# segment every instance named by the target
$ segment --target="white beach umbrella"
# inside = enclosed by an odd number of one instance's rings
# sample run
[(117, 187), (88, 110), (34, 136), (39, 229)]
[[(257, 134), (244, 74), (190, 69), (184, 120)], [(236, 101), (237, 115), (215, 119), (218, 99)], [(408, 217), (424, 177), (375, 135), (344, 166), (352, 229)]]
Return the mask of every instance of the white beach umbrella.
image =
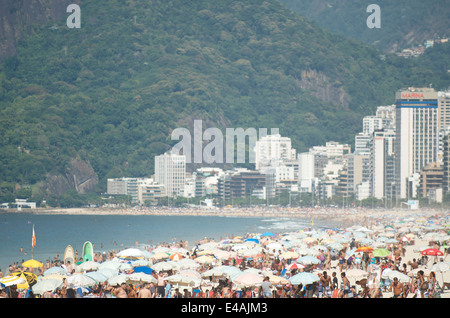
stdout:
[(412, 279), (410, 277), (399, 271), (395, 270), (391, 270), (391, 271), (387, 273), (387, 277), (392, 280), (392, 279), (396, 278), (401, 282), (408, 282)]
[(102, 269), (98, 269), (97, 272), (102, 274), (108, 278), (108, 279), (118, 274), (119, 272), (119, 270), (118, 269), (106, 268), (100, 268)]
[(215, 276), (220, 277), (222, 276), (231, 277), (242, 272), (240, 269), (234, 266), (224, 265), (220, 266), (217, 266), (201, 274), (203, 278), (204, 277), (208, 277)]
[(79, 274), (74, 274), (68, 277), (66, 280), (68, 284), (72, 284), (76, 287), (87, 287), (92, 286), (96, 284), (96, 281), (92, 278), (84, 274), (81, 274), (77, 273)]
[(67, 270), (64, 268), (60, 266), (55, 266), (50, 268), (45, 271), (44, 271), (43, 275), (46, 276), (52, 274), (60, 274), (62, 275), (67, 274)]
[(301, 272), (289, 278), (289, 282), (290, 281), (292, 285), (301, 285), (299, 284), (305, 285), (314, 284), (312, 283), (320, 281), (320, 278), (315, 274), (307, 272)]
[[(186, 258), (179, 260), (177, 263), (177, 267), (180, 269), (196, 269), (200, 267), (201, 267), (201, 265), (193, 260), (188, 258)], [(154, 269), (153, 267), (152, 265), (152, 269)]]
[(315, 264), (319, 264), (320, 262), (320, 260), (313, 256), (307, 255), (305, 256), (303, 256), (297, 259), (296, 262), (304, 265)]
[(127, 282), (128, 275), (124, 274), (118, 274), (108, 279), (108, 283), (112, 286), (118, 286), (122, 284)]
[(190, 287), (195, 287), (200, 285), (202, 281), (202, 279), (201, 279), (180, 274), (174, 274), (176, 275), (172, 275), (165, 278), (163, 279), (169, 281), (171, 284), (176, 285), (181, 285), (185, 286), (186, 285)]
[(263, 277), (264, 276), (253, 273), (248, 272), (244, 272), (231, 277), (231, 281), (235, 284), (241, 286), (247, 287), (256, 286), (260, 286), (263, 281)]
[(158, 272), (163, 271), (173, 270), (178, 269), (178, 267), (177, 263), (180, 263), (181, 261), (181, 260), (177, 262), (170, 261), (164, 262), (160, 262), (152, 265), (151, 267), (154, 271)]
[(120, 267), (122, 263), (118, 262), (120, 261), (113, 260), (109, 260), (99, 264), (98, 270), (108, 268), (108, 269), (119, 270)]
[(102, 283), (106, 281), (107, 281), (108, 277), (102, 273), (100, 272), (88, 272), (90, 273), (86, 273), (85, 275), (93, 279), (98, 283)]
[(45, 279), (47, 280), (42, 280), (38, 282), (34, 285), (32, 286), (32, 290), (34, 294), (41, 295), (48, 291), (53, 292), (57, 289), (63, 286), (63, 282), (62, 280), (52, 279)]
[(363, 270), (357, 269), (351, 269), (347, 271), (346, 272), (346, 277), (351, 278), (359, 279), (362, 278), (367, 277), (369, 273)]
[(157, 283), (157, 279), (154, 276), (140, 272), (136, 273), (134, 273), (126, 275), (126, 281), (132, 283)]
[(134, 248), (128, 248), (117, 253), (116, 256), (122, 258), (135, 258), (144, 257), (144, 254), (142, 250)]
[(79, 271), (87, 271), (96, 270), (98, 269), (100, 265), (98, 262), (92, 261), (87, 261), (79, 265), (77, 265), (76, 270)]

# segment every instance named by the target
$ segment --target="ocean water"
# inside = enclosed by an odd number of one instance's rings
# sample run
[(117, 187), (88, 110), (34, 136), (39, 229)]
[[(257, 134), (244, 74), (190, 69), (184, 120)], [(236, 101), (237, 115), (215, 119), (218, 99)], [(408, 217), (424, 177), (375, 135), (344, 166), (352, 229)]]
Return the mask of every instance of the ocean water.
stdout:
[[(142, 248), (151, 244), (170, 243), (176, 242), (181, 240), (188, 241), (189, 247), (193, 247), (195, 242), (206, 237), (219, 240), (248, 233), (263, 233), (269, 231), (274, 233), (293, 232), (310, 226), (311, 219), (285, 218), (255, 218), (208, 216), (146, 216), (138, 215), (134, 216), (126, 215), (97, 216), (85, 215), (38, 215), (22, 213), (0, 214), (0, 268), (5, 273), (8, 266), (14, 262), (21, 262), (31, 259), (33, 251), (33, 259), (43, 262), (49, 259), (53, 259), (57, 254), (62, 258), (66, 247), (70, 244), (81, 255), (84, 242), (89, 241), (94, 244), (94, 252), (101, 252), (122, 249), (132, 247)], [(329, 224), (324, 220), (314, 220), (314, 227), (340, 227), (337, 223)], [(32, 251), (31, 245), (33, 224), (35, 229), (36, 245)]]

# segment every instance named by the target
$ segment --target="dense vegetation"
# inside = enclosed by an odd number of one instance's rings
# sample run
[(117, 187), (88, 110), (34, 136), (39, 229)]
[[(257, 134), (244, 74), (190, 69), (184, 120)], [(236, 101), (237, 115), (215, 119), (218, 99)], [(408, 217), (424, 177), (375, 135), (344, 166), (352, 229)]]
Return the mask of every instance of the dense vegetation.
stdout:
[[(438, 37), (450, 36), (450, 27), (448, 20), (450, 13), (450, 2), (446, 0), (407, 0), (403, 1), (393, 0), (382, 0), (376, 1), (368, 0), (279, 0), (294, 11), (315, 22), (322, 27), (350, 38), (372, 45), (385, 52), (393, 52), (424, 43), (424, 41)], [(376, 4), (380, 7), (381, 27), (372, 29), (367, 27), (366, 21), (373, 11), (367, 13), (367, 7), (371, 4)]]
[[(220, 128), (231, 127), (279, 128), (282, 135), (291, 137), (297, 150), (302, 151), (330, 140), (352, 143), (355, 133), (361, 130), (361, 118), (372, 113), (377, 105), (393, 104), (395, 91), (401, 87), (432, 84), (437, 88), (449, 87), (450, 80), (447, 69), (450, 56), (448, 45), (443, 45), (414, 61), (388, 55), (380, 59), (380, 52), (373, 48), (320, 29), (274, 0), (260, 1), (205, 0), (101, 1), (85, 0), (82, 4), (82, 29), (68, 29), (65, 20), (53, 25), (34, 25), (32, 34), (19, 43), (17, 56), (5, 59), (0, 70), (0, 202), (18, 192), (17, 185), (30, 187), (34, 195), (50, 199), (51, 194), (39, 193), (40, 186), (50, 175), (65, 175), (71, 159), (77, 156), (91, 164), (99, 179), (98, 191), (105, 191), (107, 177), (148, 176), (153, 173), (154, 156), (162, 153), (175, 143), (170, 138), (171, 131), (178, 127), (189, 127), (195, 118)], [(69, 198), (77, 201), (77, 193), (69, 192)], [(312, 79), (302, 75), (304, 71), (311, 71)], [(310, 83), (310, 89), (300, 87)]]

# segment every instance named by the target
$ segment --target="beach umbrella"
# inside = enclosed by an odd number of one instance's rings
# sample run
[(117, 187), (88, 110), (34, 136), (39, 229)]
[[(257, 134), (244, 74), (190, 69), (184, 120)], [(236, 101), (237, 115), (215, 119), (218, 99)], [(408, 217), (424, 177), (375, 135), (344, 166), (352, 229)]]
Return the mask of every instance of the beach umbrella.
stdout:
[(86, 261), (76, 267), (78, 271), (91, 271), (96, 270), (98, 269), (100, 265), (98, 262), (92, 261)]
[(134, 273), (126, 275), (126, 281), (129, 283), (157, 283), (157, 279), (151, 275), (140, 272), (138, 273)]
[(410, 281), (411, 280), (409, 276), (399, 271), (395, 270), (392, 270), (387, 273), (387, 277), (392, 280), (393, 278), (397, 278), (400, 282), (405, 282), (405, 283)]
[(131, 261), (130, 265), (133, 267), (146, 266), (150, 265), (148, 264), (150, 263), (146, 260), (142, 259), (137, 259), (139, 260), (135, 260)]
[(66, 280), (68, 284), (72, 284), (76, 287), (85, 287), (92, 286), (96, 284), (96, 281), (92, 278), (84, 274), (83, 274), (77, 273), (79, 274), (74, 274), (68, 277)]
[(220, 277), (222, 276), (231, 277), (241, 273), (243, 272), (238, 268), (234, 266), (226, 265), (220, 265), (222, 266), (217, 266), (201, 274), (203, 278), (204, 277), (208, 277), (215, 276)]
[(204, 256), (197, 257), (195, 260), (197, 263), (202, 264), (212, 264), (215, 260), (215, 258), (213, 257), (208, 256), (204, 255)]
[(449, 263), (443, 262), (439, 262), (434, 264), (433, 264), (430, 269), (431, 271), (438, 272), (445, 272), (449, 270), (450, 268), (450, 267)]
[(422, 251), (421, 250), (421, 255), (434, 256), (443, 256), (443, 252), (437, 249), (431, 248), (429, 248)]
[(182, 254), (178, 252), (171, 254), (169, 258), (170, 258), (170, 260), (174, 261), (178, 261), (184, 258)]
[(255, 238), (249, 238), (244, 241), (246, 242), (253, 242), (257, 244), (259, 244), (259, 240)]
[(26, 279), (23, 277), (22, 277), (10, 275), (0, 279), (0, 283), (7, 287), (15, 285), (25, 284), (26, 283)]
[(287, 251), (289, 252), (286, 252), (280, 255), (280, 259), (295, 259), (299, 258), (299, 254), (295, 252)]
[(277, 276), (272, 274), (268, 274), (267, 277), (269, 277), (269, 281), (274, 285), (279, 285), (279, 284), (283, 285), (290, 284), (290, 281), (287, 279), (283, 277)]
[(106, 281), (107, 281), (108, 277), (102, 273), (100, 272), (88, 272), (90, 273), (86, 273), (85, 275), (93, 279), (98, 283), (102, 283)]
[(412, 277), (416, 276), (418, 272), (422, 270), (424, 273), (424, 275), (429, 275), (431, 271), (430, 269), (423, 267), (419, 267), (417, 268), (412, 270), (408, 272), (408, 276), (411, 277)]
[(120, 261), (113, 260), (109, 260), (99, 264), (98, 270), (103, 269), (111, 269), (116, 270), (118, 271), (122, 263), (118, 262)]
[(301, 249), (297, 249), (296, 251), (299, 255), (303, 256), (307, 255), (312, 256), (318, 256), (320, 253), (316, 250), (309, 248), (299, 248)]
[(355, 252), (373, 252), (374, 249), (371, 247), (367, 246), (363, 246), (358, 248), (357, 248)]
[(296, 262), (304, 265), (315, 264), (319, 264), (320, 262), (320, 260), (313, 256), (307, 255), (305, 256), (303, 256), (297, 259)]
[(263, 276), (255, 273), (247, 272), (243, 272), (231, 277), (231, 280), (234, 284), (239, 285), (246, 287), (256, 286), (260, 285), (263, 281)]
[(262, 234), (261, 237), (274, 237), (277, 235), (271, 232), (266, 232)]
[(106, 268), (100, 268), (102, 269), (98, 269), (97, 272), (102, 274), (106, 276), (108, 279), (118, 274), (119, 272), (119, 270), (118, 269)]
[(45, 271), (44, 270), (43, 276), (47, 276), (53, 274), (63, 274), (61, 275), (67, 274), (67, 270), (64, 268), (60, 266), (55, 266), (50, 268)]
[(344, 246), (340, 243), (337, 242), (333, 243), (332, 243), (326, 246), (330, 247), (329, 248), (337, 250), (341, 250), (343, 247)]
[(119, 274), (112, 277), (107, 280), (110, 285), (113, 286), (119, 286), (123, 283), (126, 283), (127, 281), (128, 275), (124, 274)]
[(152, 268), (151, 268), (147, 266), (138, 266), (140, 267), (135, 267), (132, 269), (133, 273), (141, 273), (150, 274), (148, 275), (152, 274), (153, 271)]
[(18, 271), (11, 274), (13, 276), (18, 276), (24, 278), (26, 281), (26, 283), (20, 284), (17, 285), (17, 288), (20, 289), (27, 289), (37, 283), (37, 275), (34, 274), (29, 272), (22, 271)]
[(281, 243), (277, 242), (274, 242), (267, 244), (266, 247), (267, 250), (283, 250), (283, 245)]
[(54, 279), (62, 281), (68, 277), (67, 275), (57, 274), (59, 273), (53, 273), (55, 274), (50, 274), (45, 276), (39, 277), (38, 276), (38, 281), (50, 279)]
[(43, 264), (40, 262), (36, 260), (32, 259), (27, 261), (23, 263), (22, 262), (22, 267), (34, 268), (38, 268), (43, 267)]
[(288, 269), (291, 271), (295, 269), (299, 269), (307, 267), (303, 265), (298, 263), (291, 263), (291, 264), (287, 266), (287, 270)]
[(202, 277), (200, 273), (194, 270), (181, 270), (183, 271), (179, 271), (178, 274), (186, 276), (193, 277), (199, 279), (203, 278)]
[(63, 283), (61, 280), (53, 279), (47, 279), (37, 282), (33, 287), (32, 285), (32, 290), (34, 294), (41, 295), (48, 291), (53, 292), (57, 289), (62, 287)]
[(152, 265), (151, 267), (154, 271), (159, 272), (163, 271), (174, 270), (178, 268), (176, 262), (171, 261), (167, 261), (165, 262), (160, 262)]
[(128, 248), (117, 253), (116, 256), (120, 258), (137, 258), (144, 257), (144, 253), (140, 250), (135, 248)]
[(150, 258), (155, 260), (159, 260), (168, 259), (170, 256), (171, 255), (165, 252), (161, 252), (159, 253), (153, 254)]
[(351, 269), (347, 271), (346, 272), (346, 277), (351, 278), (359, 279), (365, 277), (367, 277), (369, 273), (363, 270), (354, 268), (356, 269)]
[(386, 257), (390, 255), (391, 253), (390, 251), (384, 248), (378, 248), (373, 251), (373, 256), (376, 257)]
[(131, 264), (129, 263), (120, 263), (119, 270), (119, 271), (126, 272), (132, 269), (133, 268)]
[(243, 250), (238, 252), (238, 255), (245, 258), (258, 257), (260, 257), (262, 254), (261, 250), (257, 249), (250, 249), (246, 250)]
[(201, 278), (192, 277), (180, 274), (174, 274), (163, 279), (166, 280), (172, 284), (175, 285), (181, 285), (191, 287), (199, 286), (201, 284), (202, 280)]
[(201, 265), (193, 260), (189, 258), (185, 258), (178, 261), (177, 260), (176, 264), (179, 269), (196, 269), (200, 267), (201, 267)]
[(312, 283), (320, 281), (320, 278), (315, 274), (307, 272), (301, 272), (289, 278), (290, 283), (293, 285), (301, 285), (299, 284), (305, 285), (314, 284)]

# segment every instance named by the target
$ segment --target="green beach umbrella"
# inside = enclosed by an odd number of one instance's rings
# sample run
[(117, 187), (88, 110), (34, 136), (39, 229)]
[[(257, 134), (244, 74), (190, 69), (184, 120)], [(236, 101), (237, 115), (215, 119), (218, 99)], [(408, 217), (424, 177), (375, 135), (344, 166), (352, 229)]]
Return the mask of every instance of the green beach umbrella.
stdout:
[(390, 255), (391, 253), (390, 251), (384, 248), (379, 248), (377, 249), (376, 249), (372, 252), (375, 257), (386, 257)]

